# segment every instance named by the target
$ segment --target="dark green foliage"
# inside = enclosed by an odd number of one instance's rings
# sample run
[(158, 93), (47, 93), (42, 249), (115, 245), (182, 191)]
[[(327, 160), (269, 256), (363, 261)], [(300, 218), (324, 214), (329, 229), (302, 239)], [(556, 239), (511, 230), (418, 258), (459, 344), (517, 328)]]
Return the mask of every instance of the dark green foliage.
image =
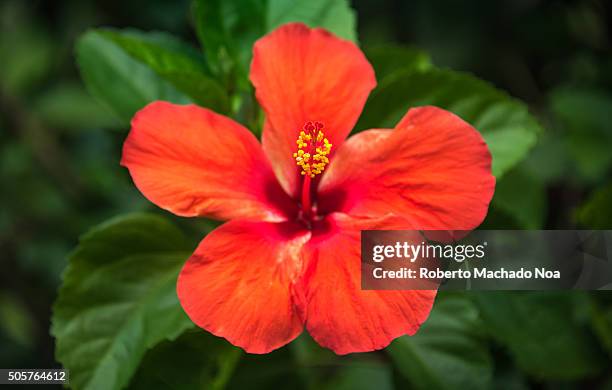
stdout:
[(217, 223), (133, 212), (155, 210), (134, 187), (125, 169), (119, 166), (121, 147), (133, 113), (158, 98), (179, 103), (195, 103), (233, 117), (259, 135), (263, 117), (248, 80), (252, 43), (282, 23), (296, 21), (325, 28), (346, 39), (358, 42), (375, 68), (378, 82), (355, 129), (390, 127), (412, 106), (431, 104), (449, 109), (479, 129), (491, 149), (497, 188), (484, 228), (612, 228), (612, 93), (612, 59), (604, 2), (496, 2), (320, 0), (298, 1), (281, 0), (107, 1), (28, 2), (9, 0), (0, 3), (0, 239), (2, 270), (0, 281), (0, 367), (65, 367), (71, 370), (72, 389), (112, 389), (289, 388), (306, 389), (477, 388), (597, 388), (612, 384), (612, 298), (607, 292), (529, 293), (440, 293), (430, 317), (416, 336), (399, 338), (384, 351), (341, 357), (321, 348), (306, 333), (287, 346), (266, 355), (248, 355), (225, 341), (195, 327), (182, 311), (175, 294), (176, 275), (194, 247)]
[(194, 326), (181, 309), (176, 296), (176, 280), (180, 269), (189, 255), (189, 249), (180, 231), (160, 217), (143, 214), (118, 217), (94, 229), (82, 237), (79, 245), (69, 259), (70, 263), (63, 277), (63, 283), (53, 311), (51, 334), (57, 339), (56, 356), (63, 365), (71, 369), (71, 383), (73, 387), (86, 389), (109, 388), (122, 388), (127, 384), (147, 349), (166, 339), (172, 339)]

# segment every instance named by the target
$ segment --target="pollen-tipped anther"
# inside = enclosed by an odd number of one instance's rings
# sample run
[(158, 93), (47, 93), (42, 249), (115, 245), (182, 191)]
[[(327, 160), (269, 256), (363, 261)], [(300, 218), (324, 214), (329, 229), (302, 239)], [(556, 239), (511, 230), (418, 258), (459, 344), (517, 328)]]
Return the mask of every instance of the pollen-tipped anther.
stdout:
[(330, 153), (332, 145), (325, 136), (323, 131), (324, 125), (320, 122), (307, 122), (300, 132), (296, 142), (298, 149), (293, 155), (296, 161), (297, 165), (301, 167), (301, 174), (313, 178), (324, 171), (325, 167), (329, 162), (328, 156)]

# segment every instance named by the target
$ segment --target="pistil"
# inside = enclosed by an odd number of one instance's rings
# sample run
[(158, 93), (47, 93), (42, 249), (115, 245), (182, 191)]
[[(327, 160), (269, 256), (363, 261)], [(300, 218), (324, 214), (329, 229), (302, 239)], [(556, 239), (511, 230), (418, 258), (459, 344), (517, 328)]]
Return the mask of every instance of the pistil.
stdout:
[(310, 195), (311, 191), (310, 187), (312, 178), (310, 176), (306, 175), (304, 178), (302, 186), (302, 210), (304, 217), (308, 219), (312, 217), (312, 210), (311, 197)]
[(329, 162), (328, 156), (330, 153), (332, 145), (325, 136), (323, 132), (323, 124), (319, 122), (307, 122), (298, 137), (296, 141), (298, 149), (293, 155), (298, 165), (301, 169), (301, 173), (304, 177), (302, 188), (302, 209), (304, 216), (308, 218), (312, 217), (311, 184), (313, 178), (324, 171), (325, 167)]

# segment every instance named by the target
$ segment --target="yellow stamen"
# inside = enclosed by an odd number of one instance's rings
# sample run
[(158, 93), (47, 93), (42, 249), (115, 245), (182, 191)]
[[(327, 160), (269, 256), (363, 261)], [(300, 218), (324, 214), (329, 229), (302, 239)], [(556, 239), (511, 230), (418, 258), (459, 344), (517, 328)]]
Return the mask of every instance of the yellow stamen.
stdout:
[(298, 138), (296, 142), (298, 149), (293, 155), (296, 161), (297, 165), (301, 167), (301, 174), (313, 178), (324, 171), (325, 167), (329, 162), (328, 156), (331, 151), (332, 145), (325, 136), (322, 130), (323, 126), (317, 123), (316, 128), (310, 122), (305, 125), (304, 130), (300, 131)]

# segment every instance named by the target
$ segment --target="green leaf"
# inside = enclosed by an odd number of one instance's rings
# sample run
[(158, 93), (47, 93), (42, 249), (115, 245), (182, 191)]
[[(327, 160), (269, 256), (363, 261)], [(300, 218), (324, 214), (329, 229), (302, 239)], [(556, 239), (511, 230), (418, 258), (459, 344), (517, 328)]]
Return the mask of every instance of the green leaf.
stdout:
[(520, 165), (505, 175), (496, 184), (495, 192), (491, 206), (502, 211), (517, 222), (518, 227), (525, 229), (537, 229), (542, 227), (546, 213), (546, 198), (545, 189), (541, 181), (535, 178), (525, 169)]
[(346, 39), (356, 41), (356, 17), (347, 0), (316, 0), (296, 2), (292, 0), (247, 0), (241, 1), (195, 0), (194, 7), (196, 30), (208, 61), (215, 75), (223, 78), (224, 84), (232, 90), (237, 88), (244, 91), (250, 88), (247, 77), (252, 55), (252, 47), (256, 40), (281, 25), (290, 22), (302, 22), (312, 27), (322, 27)]
[(184, 390), (193, 389), (222, 389), (230, 378), (242, 354), (241, 350), (223, 339), (214, 336), (200, 329), (196, 329), (188, 331), (175, 340), (163, 342), (148, 352), (129, 386), (131, 390), (138, 389), (180, 389)]
[(606, 293), (608, 297), (612, 296), (608, 292), (597, 295), (593, 294), (592, 293), (591, 298), (590, 312), (591, 316), (591, 325), (595, 333), (598, 337), (602, 344), (606, 349), (608, 354), (612, 359), (612, 305), (601, 302), (595, 298), (605, 296)]
[(125, 30), (125, 31), (105, 29), (98, 30), (101, 35), (115, 43), (135, 59), (147, 65), (152, 69), (162, 78), (170, 82), (175, 87), (189, 96), (195, 103), (225, 114), (229, 108), (229, 100), (221, 85), (208, 75), (209, 71), (201, 55), (193, 48), (169, 34), (159, 32), (145, 33), (134, 30)]
[(593, 229), (612, 229), (612, 184), (608, 184), (608, 185), (594, 192), (590, 197), (585, 204), (580, 207), (577, 213), (578, 221), (584, 226)]
[(543, 132), (538, 138), (537, 144), (529, 153), (523, 163), (528, 172), (535, 178), (536, 178), (543, 184), (562, 180), (571, 171), (574, 164), (569, 155), (566, 144), (566, 139), (553, 127)]
[(162, 32), (150, 32), (146, 33), (133, 29), (117, 30), (119, 29), (98, 29), (99, 34), (115, 43), (136, 59), (148, 65), (157, 72), (183, 71), (204, 72), (208, 72), (205, 62), (197, 49), (183, 42), (176, 37), (170, 34)]
[(410, 107), (433, 105), (452, 111), (477, 128), (483, 135), (493, 156), (493, 175), (499, 177), (522, 159), (536, 142), (536, 136), (541, 130), (537, 122), (529, 113), (525, 105), (481, 80), (467, 74), (447, 70), (431, 68), (425, 71), (398, 71), (387, 77), (372, 94), (366, 105), (364, 112), (356, 128), (360, 130), (371, 128), (392, 128), (407, 111)]
[(393, 379), (391, 367), (383, 361), (378, 353), (364, 353), (347, 356), (339, 356), (317, 344), (308, 334), (304, 333), (290, 344), (290, 348), (298, 365), (298, 370), (307, 388), (318, 389), (325, 389), (378, 390), (393, 389)]
[(116, 117), (108, 112), (102, 104), (91, 96), (83, 87), (81, 83), (66, 83), (65, 82), (56, 85), (41, 93), (34, 101), (33, 109), (45, 124), (51, 127), (64, 129), (75, 130), (98, 128), (113, 128), (119, 125)]
[(317, 0), (301, 1), (297, 2), (293, 0), (268, 0), (267, 25), (267, 30), (270, 31), (285, 23), (294, 22), (302, 22), (312, 27), (322, 27), (342, 38), (357, 42), (356, 25), (356, 16), (347, 0)]
[(397, 45), (384, 45), (366, 48), (365, 51), (366, 56), (372, 65), (375, 71), (377, 80), (381, 82), (388, 76), (398, 71), (423, 71), (429, 69), (432, 65), (430, 56), (426, 53), (416, 48)]
[(246, 78), (251, 56), (253, 43), (266, 32), (265, 23), (265, 0), (224, 1), (220, 0), (195, 0), (194, 5), (195, 23), (198, 37), (204, 49), (205, 54), (214, 74), (224, 78), (225, 84), (232, 83), (235, 76), (248, 85)]
[(612, 120), (612, 96), (608, 91), (601, 89), (593, 89), (564, 86), (554, 89), (550, 95), (550, 104), (553, 111), (566, 125), (577, 131), (591, 132), (604, 134), (608, 137), (612, 137), (612, 132), (609, 125)]
[(521, 369), (538, 378), (568, 380), (586, 377), (600, 372), (606, 365), (605, 355), (598, 347), (596, 341), (585, 325), (580, 323), (577, 317), (578, 309), (585, 306), (585, 295), (574, 292), (536, 292), (527, 293), (493, 292), (474, 294), (475, 299), (486, 327), (491, 336), (507, 348)]
[(573, 161), (570, 167), (575, 175), (589, 182), (595, 182), (606, 175), (612, 164), (612, 153), (610, 153), (610, 145), (612, 141), (612, 132), (609, 127), (612, 120), (612, 96), (606, 91), (598, 89), (579, 88), (566, 86), (554, 89), (550, 95), (550, 108), (556, 119), (559, 127), (565, 131), (565, 135), (562, 139)]
[(481, 389), (489, 387), (492, 373), (492, 364), (485, 340), (482, 336), (482, 329), (475, 306), (468, 300), (458, 295), (448, 295), (445, 300), (441, 293), (429, 317), (415, 336), (404, 336), (396, 340), (386, 349), (399, 372), (408, 379), (415, 388), (453, 389), (458, 388)]
[(283, 347), (266, 354), (261, 355), (249, 354), (243, 354), (233, 376), (230, 378), (227, 388), (239, 390), (248, 389), (305, 389), (302, 378), (297, 375), (298, 371), (298, 367), (294, 361), (287, 347)]
[(180, 231), (163, 218), (146, 214), (133, 214), (113, 219), (95, 228), (82, 237), (78, 246), (71, 256), (53, 312), (51, 333), (56, 337), (56, 357), (71, 373), (71, 386), (77, 389), (117, 389), (125, 387), (147, 349), (166, 339), (172, 339), (193, 326), (181, 308), (175, 293), (177, 275), (190, 252)]
[(390, 390), (394, 389), (393, 383), (392, 370), (385, 362), (372, 359), (356, 359), (354, 361), (337, 370), (334, 376), (325, 383), (314, 388), (318, 389), (339, 390)]
[(106, 37), (100, 31), (92, 30), (84, 34), (77, 43), (76, 55), (81, 75), (89, 92), (113, 111), (124, 123), (128, 123), (134, 113), (149, 103), (156, 100), (164, 100), (176, 103), (188, 103), (193, 102), (185, 93), (181, 92), (169, 81), (163, 79), (150, 67), (134, 58), (114, 42)]

